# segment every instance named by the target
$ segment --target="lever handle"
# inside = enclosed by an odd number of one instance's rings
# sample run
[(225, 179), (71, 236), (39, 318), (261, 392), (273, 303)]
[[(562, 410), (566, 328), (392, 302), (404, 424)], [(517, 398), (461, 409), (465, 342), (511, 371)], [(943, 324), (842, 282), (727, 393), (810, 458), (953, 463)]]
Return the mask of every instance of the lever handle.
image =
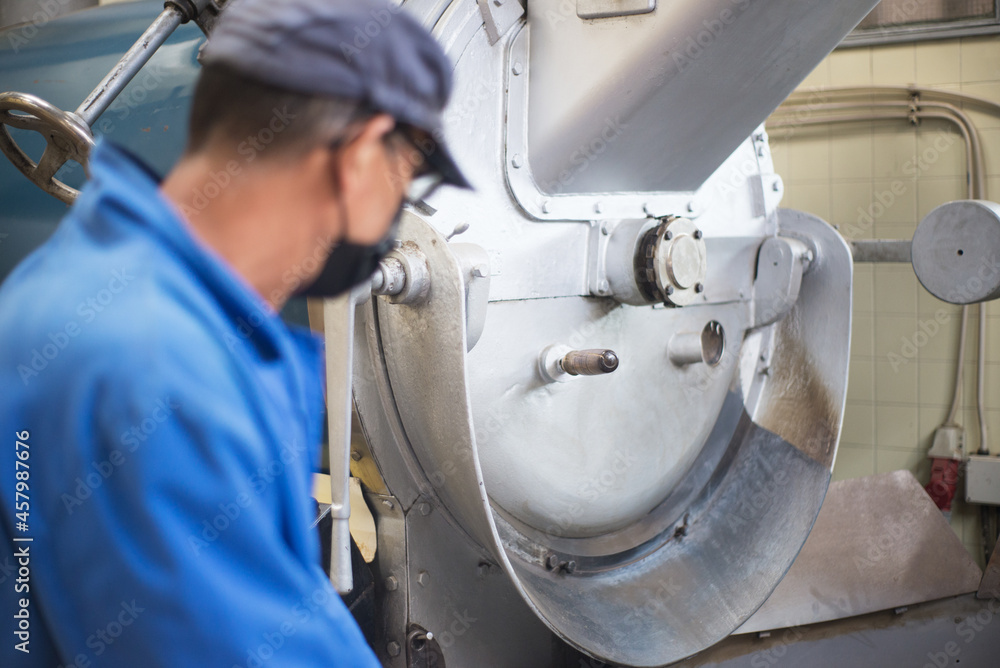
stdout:
[(559, 365), (563, 371), (571, 375), (599, 375), (613, 372), (618, 368), (619, 358), (614, 351), (606, 349), (586, 349), (588, 350), (572, 351), (568, 353), (560, 360)]

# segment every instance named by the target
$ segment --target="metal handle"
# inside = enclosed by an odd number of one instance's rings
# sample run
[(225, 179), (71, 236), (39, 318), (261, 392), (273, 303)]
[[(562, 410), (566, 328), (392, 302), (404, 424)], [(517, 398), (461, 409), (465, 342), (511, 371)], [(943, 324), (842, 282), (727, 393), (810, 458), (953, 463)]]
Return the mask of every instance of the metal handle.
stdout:
[(353, 349), (355, 296), (351, 291), (345, 295), (323, 302), (324, 336), (326, 343), (327, 404), (329, 459), (331, 490), (331, 552), (330, 575), (332, 585), (342, 596), (350, 593), (354, 587), (351, 557), (350, 514), (350, 499), (349, 492)]
[(565, 345), (553, 345), (544, 349), (541, 353), (538, 360), (538, 370), (543, 379), (547, 382), (564, 382), (575, 376), (594, 376), (603, 375), (615, 371), (619, 365), (619, 357), (615, 352), (609, 349), (596, 349), (574, 350)]
[(589, 349), (578, 351), (572, 351), (568, 353), (560, 360), (559, 365), (565, 372), (571, 375), (599, 375), (613, 372), (618, 368), (619, 359), (614, 351), (605, 349)]
[[(55, 179), (54, 175), (69, 159), (78, 162), (86, 169), (90, 150), (95, 145), (91, 127), (178, 26), (199, 16), (206, 7), (215, 7), (209, 0), (168, 0), (162, 12), (74, 112), (66, 112), (33, 95), (14, 92), (0, 93), (0, 150), (35, 185), (67, 204), (72, 204), (80, 192)], [(14, 140), (6, 126), (38, 132), (46, 138), (47, 148), (37, 164), (27, 156)]]
[[(89, 126), (76, 114), (63, 111), (38, 97), (24, 93), (6, 92), (0, 94), (0, 149), (17, 169), (41, 189), (67, 204), (71, 204), (79, 194), (77, 190), (54, 178), (58, 170), (69, 160), (79, 162), (86, 170), (86, 162), (94, 142)], [(46, 148), (39, 162), (35, 163), (18, 145), (8, 131), (7, 126), (38, 132), (46, 139)]]

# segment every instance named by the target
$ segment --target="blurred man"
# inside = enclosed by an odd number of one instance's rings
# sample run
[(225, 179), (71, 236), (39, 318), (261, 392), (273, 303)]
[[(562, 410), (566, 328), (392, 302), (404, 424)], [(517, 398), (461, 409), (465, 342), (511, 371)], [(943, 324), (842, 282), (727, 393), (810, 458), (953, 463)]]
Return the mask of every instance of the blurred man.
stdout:
[(139, 160), (107, 142), (98, 143), (89, 161), (91, 180), (53, 237), (23, 262), (0, 288), (0, 388), (0, 433), (7, 442), (0, 460), (0, 567), (7, 578), (0, 589), (8, 632), (0, 650), (2, 666), (218, 666), (377, 666), (376, 659), (319, 567), (318, 541), (312, 530), (311, 474), (321, 436), (322, 386), (321, 340), (283, 323), (276, 313), (292, 294), (336, 295), (367, 279), (392, 244), (394, 223), (404, 202), (441, 183), (468, 186), (440, 140), (441, 114), (451, 89), (451, 65), (427, 31), (396, 8), (353, 0), (241, 0), (227, 10), (203, 52), (204, 69), (194, 93), (188, 146), (180, 161), (162, 182)]

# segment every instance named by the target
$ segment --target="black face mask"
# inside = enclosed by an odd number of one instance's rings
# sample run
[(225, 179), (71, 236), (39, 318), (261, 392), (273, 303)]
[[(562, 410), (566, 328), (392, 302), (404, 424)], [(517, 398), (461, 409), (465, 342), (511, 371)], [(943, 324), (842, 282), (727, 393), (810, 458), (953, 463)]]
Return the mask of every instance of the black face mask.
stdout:
[(402, 204), (395, 216), (384, 238), (372, 245), (357, 244), (344, 240), (340, 241), (330, 254), (323, 268), (313, 283), (297, 291), (296, 295), (311, 297), (335, 297), (368, 280), (375, 272), (380, 262), (393, 249), (399, 223), (403, 210)]

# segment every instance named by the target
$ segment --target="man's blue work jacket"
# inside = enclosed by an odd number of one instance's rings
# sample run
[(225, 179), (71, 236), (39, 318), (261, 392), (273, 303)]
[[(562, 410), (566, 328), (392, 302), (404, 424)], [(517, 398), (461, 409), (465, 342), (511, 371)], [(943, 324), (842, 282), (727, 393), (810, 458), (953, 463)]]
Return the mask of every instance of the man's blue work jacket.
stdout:
[(0, 292), (0, 666), (151, 668), (347, 667), (378, 665), (354, 621), (320, 569), (311, 490), (311, 473), (321, 435), (322, 385), (321, 342), (311, 334), (287, 327), (265, 302), (213, 252), (195, 240), (182, 218), (159, 192), (157, 177), (137, 160), (108, 143), (99, 143), (89, 160), (92, 179), (53, 236), (13, 271)]

